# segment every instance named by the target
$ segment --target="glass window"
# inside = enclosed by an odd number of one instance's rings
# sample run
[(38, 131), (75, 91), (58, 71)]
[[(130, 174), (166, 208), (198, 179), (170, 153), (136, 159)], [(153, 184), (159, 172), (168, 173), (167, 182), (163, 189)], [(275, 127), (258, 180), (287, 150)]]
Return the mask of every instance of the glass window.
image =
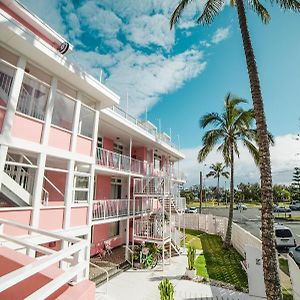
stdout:
[(103, 138), (102, 137), (98, 137), (97, 142), (97, 148), (103, 148)]
[(74, 202), (88, 202), (89, 194), (89, 177), (87, 176), (75, 176), (74, 181)]
[(292, 237), (292, 234), (290, 230), (286, 229), (278, 229), (276, 230), (275, 231), (275, 236), (281, 238), (287, 238)]
[(112, 238), (119, 235), (120, 233), (120, 222), (118, 221), (119, 222), (114, 222), (109, 224), (109, 238)]
[(156, 154), (154, 154), (154, 169), (160, 170), (161, 168), (161, 156), (160, 156)]
[(2, 106), (6, 107), (8, 102), (8, 98), (10, 94), (12, 82), (14, 74), (14, 69), (7, 65), (1, 62), (0, 63), (0, 87), (1, 91), (0, 96), (0, 106)]
[(116, 153), (123, 154), (123, 145), (114, 143), (113, 147), (113, 151)]
[(31, 77), (25, 75), (23, 79), (18, 101), (17, 107), (17, 111), (38, 119), (44, 120), (45, 116), (46, 105), (49, 91), (49, 88)]
[(79, 134), (92, 138), (93, 136), (94, 127), (95, 111), (94, 111), (83, 105), (81, 107), (79, 123), (79, 128), (78, 130)]
[(72, 129), (73, 119), (75, 108), (75, 101), (70, 98), (65, 96), (57, 91), (55, 99), (52, 120), (52, 124), (66, 129), (71, 131)]

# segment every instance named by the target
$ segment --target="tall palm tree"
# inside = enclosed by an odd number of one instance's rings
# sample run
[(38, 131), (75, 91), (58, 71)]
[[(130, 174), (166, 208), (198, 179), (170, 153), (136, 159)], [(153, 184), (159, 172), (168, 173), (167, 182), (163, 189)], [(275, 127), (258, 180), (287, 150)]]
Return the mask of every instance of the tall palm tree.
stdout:
[(217, 196), (218, 204), (219, 206), (220, 196), (220, 177), (222, 176), (226, 178), (229, 178), (229, 172), (224, 169), (227, 167), (220, 162), (216, 162), (218, 163), (213, 164), (209, 167), (211, 170), (206, 176), (206, 177), (210, 177), (217, 178)]
[[(272, 182), (270, 155), (267, 126), (265, 117), (264, 108), (256, 62), (248, 27), (245, 9), (245, 5), (256, 13), (265, 24), (269, 22), (270, 16), (266, 8), (261, 4), (259, 0), (230, 0), (231, 6), (237, 9), (240, 30), (241, 32), (248, 73), (250, 84), (258, 137), (258, 143), (260, 162), (260, 169), (262, 196), (262, 208), (261, 212), (262, 230), (262, 249), (264, 276), (267, 298), (270, 300), (282, 299), (277, 263), (276, 248), (275, 248), (273, 216), (272, 205), (273, 207)], [(206, 0), (203, 10), (196, 22), (205, 25), (212, 23), (214, 19), (222, 10), (225, 0)], [(272, 4), (277, 4), (282, 10), (290, 10), (300, 12), (300, 2), (297, 0), (268, 0)], [(185, 8), (189, 3), (196, 0), (180, 0), (178, 5), (171, 16), (170, 25), (171, 29), (176, 24)]]
[(234, 191), (234, 164), (235, 154), (239, 157), (238, 141), (242, 142), (252, 156), (257, 165), (259, 161), (259, 154), (257, 148), (253, 142), (256, 140), (256, 131), (253, 127), (254, 115), (252, 109), (247, 110), (243, 110), (239, 105), (247, 102), (239, 97), (234, 97), (229, 93), (225, 96), (224, 105), (224, 111), (220, 114), (214, 112), (202, 116), (200, 120), (200, 127), (204, 129), (209, 126), (214, 128), (206, 131), (202, 139), (203, 145), (198, 154), (198, 161), (200, 162), (204, 161), (208, 154), (217, 146), (217, 150), (221, 152), (224, 160), (227, 166), (230, 166), (230, 202), (228, 222), (226, 234), (223, 246), (226, 250), (230, 246), (232, 229), (233, 215)]

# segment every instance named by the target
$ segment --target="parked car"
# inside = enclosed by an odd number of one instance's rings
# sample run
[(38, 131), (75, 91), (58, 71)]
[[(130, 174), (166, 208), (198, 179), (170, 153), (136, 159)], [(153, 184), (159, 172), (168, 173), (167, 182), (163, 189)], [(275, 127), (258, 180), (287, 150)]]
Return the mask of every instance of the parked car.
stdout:
[(290, 202), (289, 208), (294, 211), (299, 210), (300, 212), (300, 200), (293, 200), (292, 202), (291, 200), (291, 204)]
[(235, 210), (247, 210), (247, 206), (245, 204), (239, 203), (241, 204), (237, 204), (235, 208)]
[(289, 255), (294, 259), (296, 263), (300, 266), (300, 246), (295, 247), (291, 248), (289, 250)]
[(292, 212), (291, 211), (291, 209), (287, 207), (281, 206), (276, 206), (273, 208), (273, 212), (282, 213)]
[(285, 248), (296, 247), (296, 241), (290, 228), (281, 224), (275, 224), (274, 228), (275, 234), (275, 238), (276, 248)]
[(195, 213), (193, 214), (198, 213), (198, 211), (197, 207), (188, 207), (190, 208), (186, 208), (185, 213)]

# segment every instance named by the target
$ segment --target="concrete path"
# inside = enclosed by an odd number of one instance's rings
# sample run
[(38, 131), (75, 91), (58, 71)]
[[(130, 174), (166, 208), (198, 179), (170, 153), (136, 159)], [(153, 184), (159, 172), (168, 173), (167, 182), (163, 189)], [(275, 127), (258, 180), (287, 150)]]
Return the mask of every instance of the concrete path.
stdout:
[[(96, 293), (96, 300), (159, 300), (159, 294), (158, 285), (161, 280), (165, 277), (169, 278), (175, 286), (175, 300), (186, 300), (211, 299), (224, 299), (228, 300), (237, 299), (241, 300), (256, 299), (260, 299), (242, 293), (225, 289), (214, 287), (208, 285), (187, 280), (183, 280), (180, 278), (184, 275), (186, 267), (186, 256), (182, 255), (183, 256), (173, 257), (171, 265), (165, 266), (165, 271), (128, 271), (121, 274), (109, 281), (108, 284), (105, 284), (97, 288)], [(107, 289), (107, 295), (105, 294)]]

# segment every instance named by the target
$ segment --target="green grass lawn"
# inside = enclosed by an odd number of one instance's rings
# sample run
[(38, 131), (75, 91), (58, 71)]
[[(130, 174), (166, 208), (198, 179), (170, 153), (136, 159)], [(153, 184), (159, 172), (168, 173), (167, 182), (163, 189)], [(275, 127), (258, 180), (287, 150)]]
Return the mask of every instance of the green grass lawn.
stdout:
[(274, 213), (275, 219), (278, 220), (294, 221), (300, 221), (300, 216), (292, 216), (290, 217), (287, 215), (291, 213), (287, 213), (285, 217), (284, 213), (280, 213), (279, 217), (277, 213)]
[[(207, 202), (203, 202), (202, 207), (205, 208), (205, 207), (209, 208), (213, 207), (214, 208), (226, 208), (226, 207), (225, 203), (219, 203), (219, 206), (217, 202), (218, 201), (205, 201)], [(261, 206), (261, 204), (260, 203), (252, 202), (250, 203), (246, 203), (247, 207), (250, 208), (260, 208)], [(187, 204), (187, 207), (199, 207), (199, 201), (195, 201)], [(229, 201), (227, 206), (228, 208), (229, 206)]]
[(284, 258), (280, 257), (279, 260), (279, 266), (282, 271), (287, 275), (290, 276), (288, 262), (288, 260)]
[(212, 235), (197, 231), (193, 230), (186, 230), (187, 238), (186, 244), (190, 241), (194, 242), (197, 241), (197, 246), (201, 245), (203, 251), (203, 255), (198, 256), (195, 263), (197, 274), (203, 277), (217, 280), (232, 284), (239, 288), (247, 288), (248, 284), (247, 280), (247, 276), (240, 263), (243, 259), (233, 247), (226, 251), (222, 247), (222, 241), (220, 237), (216, 235)]

